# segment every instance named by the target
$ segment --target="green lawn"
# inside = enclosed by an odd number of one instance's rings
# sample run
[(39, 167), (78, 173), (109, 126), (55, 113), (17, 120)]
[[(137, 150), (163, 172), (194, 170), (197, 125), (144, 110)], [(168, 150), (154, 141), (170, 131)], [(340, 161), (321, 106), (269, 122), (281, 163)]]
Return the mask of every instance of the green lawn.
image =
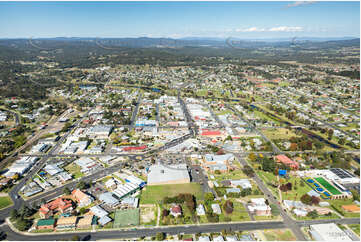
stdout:
[(172, 197), (177, 195), (181, 193), (190, 193), (194, 195), (197, 199), (202, 199), (202, 190), (200, 185), (196, 183), (189, 183), (185, 184), (162, 185), (146, 186), (142, 191), (140, 201), (141, 204), (149, 204), (158, 203), (158, 202), (163, 200), (164, 197), (169, 196), (167, 197)]
[(232, 114), (234, 113), (230, 110), (227, 109), (219, 112), (215, 112), (217, 116), (218, 115), (221, 115)]
[(71, 174), (72, 174), (74, 179), (76, 179), (84, 176), (84, 174), (80, 171), (81, 169), (79, 166), (73, 163), (72, 163), (67, 166), (63, 168), (70, 173)]
[(217, 181), (228, 180), (239, 179), (248, 178), (247, 175), (246, 176), (240, 168), (239, 170), (229, 171), (231, 172), (222, 173), (219, 175), (213, 174), (215, 178)]
[(288, 139), (292, 137), (300, 137), (296, 133), (291, 130), (289, 130), (285, 128), (273, 128), (271, 129), (262, 129), (262, 133), (270, 139)]
[(12, 201), (10, 197), (8, 196), (3, 196), (5, 197), (0, 197), (0, 209), (6, 208), (7, 207), (11, 205), (12, 203)]
[(279, 198), (278, 188), (272, 186), (268, 183), (277, 183), (277, 178), (273, 173), (261, 171), (262, 170), (256, 170), (256, 174), (261, 178), (275, 197), (277, 197), (278, 200)]
[(335, 210), (342, 213), (346, 217), (360, 217), (360, 213), (356, 213), (346, 212), (346, 211), (342, 209), (342, 205), (349, 205), (354, 204), (352, 199), (342, 199), (338, 200), (327, 200), (330, 204), (330, 205), (334, 206), (333, 209), (336, 208)]
[(288, 229), (282, 229), (284, 230), (279, 229), (281, 230), (264, 230), (264, 232), (263, 232), (268, 242), (269, 241), (295, 241), (296, 239), (296, 238), (292, 232)]
[(348, 225), (359, 237), (360, 235), (360, 224), (351, 224), (349, 225)]
[(116, 210), (115, 215), (114, 221), (113, 228), (116, 228), (128, 226), (135, 226), (139, 225), (139, 212), (140, 212), (139, 208), (135, 208), (137, 209), (118, 210)]
[(322, 177), (318, 177), (314, 179), (320, 183), (320, 184), (334, 195), (338, 195), (342, 193), (340, 192), (334, 187), (330, 184), (323, 178)]
[[(292, 184), (292, 191), (282, 192), (282, 199), (285, 200), (300, 200), (301, 196), (312, 190), (311, 189), (304, 181), (304, 185), (303, 187), (299, 184), (301, 184), (301, 180), (300, 178), (292, 177), (288, 180), (285, 180), (284, 184), (286, 184), (289, 182), (293, 183)], [(295, 185), (296, 182), (296, 187)], [(295, 189), (296, 188), (298, 189)]]
[(224, 222), (228, 219), (232, 219), (229, 221), (249, 221), (251, 220), (248, 213), (247, 213), (246, 209), (243, 204), (240, 203), (235, 201), (234, 199), (228, 199), (231, 200), (233, 203), (234, 208), (232, 213), (228, 215), (223, 208), (224, 201), (221, 205), (220, 203), (220, 206), (222, 210), (222, 214), (219, 215), (219, 220), (220, 222)]

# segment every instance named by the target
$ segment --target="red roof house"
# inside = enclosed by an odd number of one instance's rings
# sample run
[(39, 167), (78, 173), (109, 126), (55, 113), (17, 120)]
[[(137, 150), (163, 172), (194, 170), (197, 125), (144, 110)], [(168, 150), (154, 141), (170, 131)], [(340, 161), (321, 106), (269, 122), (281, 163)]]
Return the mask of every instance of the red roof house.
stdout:
[(64, 213), (72, 211), (73, 207), (72, 206), (72, 201), (70, 200), (59, 198), (56, 199), (46, 204), (44, 204), (40, 207), (39, 212), (41, 218), (48, 218), (54, 214), (58, 212)]
[(282, 163), (289, 167), (293, 169), (298, 169), (299, 167), (299, 166), (298, 162), (292, 160), (286, 156), (284, 155), (278, 155), (275, 157), (275, 161), (279, 163)]

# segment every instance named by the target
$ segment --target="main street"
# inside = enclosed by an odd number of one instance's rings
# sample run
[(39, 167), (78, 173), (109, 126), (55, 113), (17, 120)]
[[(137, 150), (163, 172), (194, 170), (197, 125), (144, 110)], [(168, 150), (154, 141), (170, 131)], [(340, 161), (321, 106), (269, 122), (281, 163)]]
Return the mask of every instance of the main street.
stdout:
[[(130, 239), (142, 237), (155, 236), (159, 231), (171, 235), (175, 235), (183, 233), (188, 234), (220, 232), (223, 230), (232, 231), (248, 231), (268, 229), (277, 229), (288, 228), (288, 225), (281, 221), (256, 221), (254, 222), (245, 222), (208, 224), (175, 226), (167, 226), (147, 228), (109, 230), (105, 230), (93, 232), (78, 232), (80, 231), (71, 232), (39, 234), (33, 234), (29, 235), (24, 233), (16, 233), (7, 225), (2, 226), (1, 229), (7, 233), (7, 239), (10, 240), (24, 241), (28, 240), (32, 241), (61, 240), (68, 240), (72, 238), (72, 236), (77, 235), (82, 238), (86, 237), (90, 240), (96, 240), (109, 239), (113, 240), (118, 239)], [(297, 224), (301, 227), (305, 227), (314, 224), (328, 223), (351, 224), (359, 224), (359, 218), (347, 218), (349, 219), (329, 220), (314, 220), (298, 221)]]

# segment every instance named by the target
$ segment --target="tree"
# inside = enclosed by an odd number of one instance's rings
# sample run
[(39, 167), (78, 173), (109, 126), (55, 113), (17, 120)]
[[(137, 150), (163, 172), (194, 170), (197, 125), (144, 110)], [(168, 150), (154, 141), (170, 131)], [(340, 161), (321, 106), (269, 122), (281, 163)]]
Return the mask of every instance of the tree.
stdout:
[(333, 135), (334, 131), (333, 129), (329, 129), (328, 132), (328, 139), (331, 140)]
[(312, 200), (311, 196), (307, 195), (309, 194), (303, 194), (305, 195), (301, 196), (300, 201), (301, 199), (301, 202), (305, 204), (310, 205), (312, 204)]
[(162, 214), (162, 216), (163, 218), (168, 216), (169, 215), (169, 211), (167, 209), (163, 209)]
[(315, 210), (313, 210), (309, 212), (308, 211), (307, 216), (312, 218), (313, 219), (317, 218), (318, 216), (318, 212)]
[(250, 195), (251, 195), (252, 191), (250, 188), (246, 188), (248, 189), (243, 189), (241, 192), (241, 196), (244, 197)]
[(157, 232), (156, 236), (156, 240), (159, 241), (161, 241), (165, 239), (165, 233), (161, 232)]
[(315, 205), (318, 205), (320, 201), (320, 198), (315, 196), (312, 196), (311, 199), (311, 203)]
[(271, 208), (271, 212), (273, 216), (278, 216), (280, 214), (280, 210), (278, 208), (275, 204), (271, 204), (270, 206)]
[(291, 143), (290, 148), (291, 151), (296, 151), (298, 147), (299, 146), (295, 143)]
[(63, 190), (63, 193), (67, 195), (70, 195), (71, 193), (70, 189), (67, 187), (66, 186)]
[(28, 229), (30, 225), (30, 224), (29, 220), (24, 219), (20, 217), (20, 218), (17, 219), (16, 224), (17, 229), (21, 230), (19, 231), (24, 231)]
[(245, 165), (242, 170), (247, 176), (252, 177), (254, 176), (254, 172), (252, 168), (248, 165)]
[(214, 196), (213, 193), (209, 192), (207, 193), (205, 193), (204, 198), (206, 201), (213, 201), (214, 200)]
[(77, 185), (77, 188), (80, 189), (86, 189), (88, 187), (86, 183), (84, 181), (80, 181)]
[(14, 210), (11, 210), (10, 215), (11, 220), (15, 220), (19, 215), (17, 210), (16, 209), (12, 209)]
[(88, 210), (84, 207), (83, 207), (79, 209), (79, 213), (82, 215), (86, 213), (87, 211)]
[(357, 190), (353, 189), (351, 189), (350, 192), (351, 192), (353, 196), (353, 200), (360, 201), (360, 195)]
[(338, 144), (343, 145), (344, 145), (346, 140), (344, 138), (340, 138), (338, 142)]
[(226, 212), (227, 214), (231, 214), (233, 211), (233, 203), (229, 200), (228, 200), (224, 203), (223, 208)]
[(257, 158), (257, 157), (254, 153), (250, 153), (248, 157), (253, 163)]

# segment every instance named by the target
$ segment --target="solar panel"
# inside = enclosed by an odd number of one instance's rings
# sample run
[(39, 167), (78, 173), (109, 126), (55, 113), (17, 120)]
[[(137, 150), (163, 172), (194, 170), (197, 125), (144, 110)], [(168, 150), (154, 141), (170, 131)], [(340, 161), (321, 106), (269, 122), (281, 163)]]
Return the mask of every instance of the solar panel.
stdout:
[(337, 168), (331, 168), (330, 171), (332, 172), (340, 178), (351, 178), (355, 176), (351, 174), (347, 171), (343, 169)]

